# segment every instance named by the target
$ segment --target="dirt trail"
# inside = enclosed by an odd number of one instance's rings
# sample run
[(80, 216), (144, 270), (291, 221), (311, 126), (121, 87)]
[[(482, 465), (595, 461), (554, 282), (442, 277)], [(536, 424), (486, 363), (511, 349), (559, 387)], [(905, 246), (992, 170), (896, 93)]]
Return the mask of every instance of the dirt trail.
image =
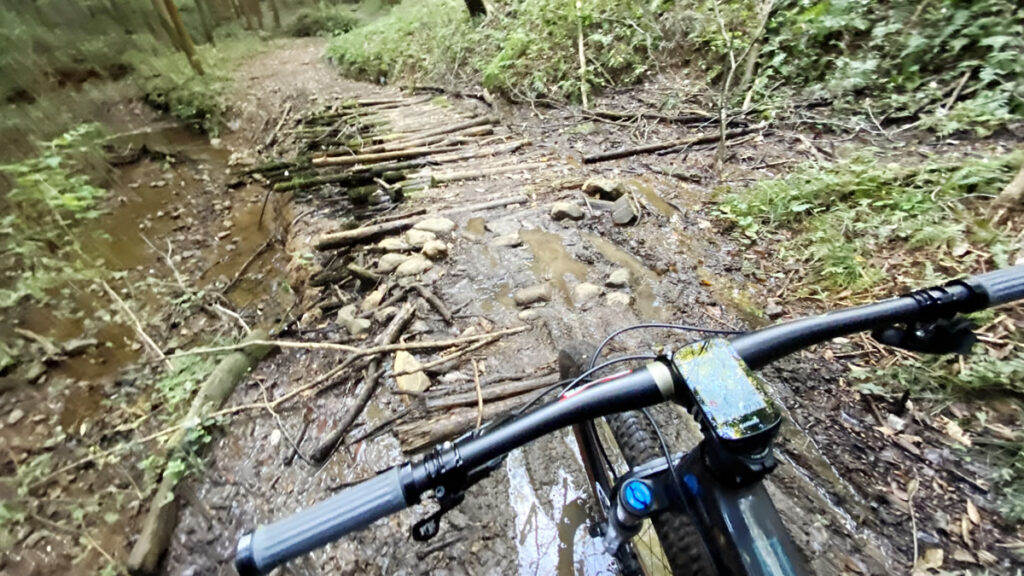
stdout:
[[(507, 164), (544, 162), (542, 169), (438, 186), (406, 198), (401, 210), (426, 208), (427, 214), (521, 191), (531, 199), (527, 204), (452, 216), (457, 228), (447, 239), (450, 253), (421, 279), (457, 312), (454, 327), (427, 313), (424, 338), (439, 338), (529, 323), (529, 332), (506, 338), (477, 354), (489, 377), (552, 370), (560, 343), (573, 338), (593, 337), (639, 321), (670, 321), (722, 328), (741, 326), (745, 288), (735, 248), (717, 237), (700, 211), (708, 190), (647, 172), (645, 164), (656, 161), (667, 171), (675, 167), (655, 158), (629, 159), (594, 167), (580, 165), (581, 152), (614, 147), (615, 127), (583, 122), (565, 110), (535, 113), (513, 107), (493, 110), (510, 138), (528, 138), (533, 144), (500, 161)], [(294, 566), (299, 573), (538, 573), (609, 573), (610, 560), (587, 534), (589, 495), (570, 432), (564, 430), (513, 454), (498, 473), (471, 489), (464, 504), (443, 519), (441, 536), (429, 544), (414, 543), (408, 536), (411, 524), (429, 512), (421, 505), (313, 554)], [(168, 559), (168, 573), (225, 573), (237, 533), (325, 498), (335, 490), (403, 460), (401, 444), (392, 432), (341, 450), (319, 470), (296, 459), (272, 414), (252, 413), (236, 419), (226, 433), (214, 442), (205, 473), (194, 489), (205, 507), (186, 507)], [(782, 445), (783, 463), (769, 487), (796, 539), (820, 574), (855, 569), (884, 574), (907, 565), (905, 539), (892, 539), (871, 520), (872, 510), (834, 471), (813, 440), (794, 425)], [(288, 102), (310, 108), (335, 100), (399, 95), (396, 91), (340, 80), (320, 58), (317, 43), (298, 43), (256, 59), (240, 74), (248, 88), (242, 116), (248, 125), (272, 126)], [(641, 221), (633, 227), (614, 227), (608, 214), (597, 212), (578, 222), (553, 220), (548, 211), (555, 200), (580, 200), (579, 185), (596, 174), (628, 181), (641, 207)], [(237, 391), (233, 403), (242, 404), (280, 396), (333, 367), (341, 358), (326, 353), (289, 351), (278, 354), (258, 367), (251, 383)], [(353, 397), (359, 383), (346, 382), (324, 395), (278, 414), (286, 437), (322, 438)], [(292, 211), (303, 216), (291, 230), (292, 274), (309, 275), (297, 261), (320, 233), (333, 227), (328, 206), (306, 198)], [(796, 381), (836, 384), (814, 366), (795, 363), (773, 373), (783, 402), (793, 400)], [(406, 408), (406, 400), (385, 390), (379, 391), (355, 430), (367, 430)], [(510, 298), (517, 290), (543, 282), (554, 285), (552, 300), (525, 313)], [(670, 406), (657, 413), (681, 445), (692, 445), (695, 437), (686, 415)], [(445, 109), (429, 112), (453, 118), (462, 112), (487, 111), (481, 102), (449, 98)], [(625, 338), (620, 351), (676, 341), (656, 332)], [(473, 368), (467, 361), (444, 376), (440, 386), (472, 383)], [(629, 269), (632, 280), (623, 288), (604, 287), (609, 276), (617, 268)], [(583, 302), (577, 288), (586, 282), (600, 288)], [(687, 167), (708, 165), (708, 153), (697, 151)], [(750, 157), (760, 142), (738, 150), (740, 158)], [(259, 143), (260, 130), (238, 136)], [(413, 421), (405, 431), (425, 426)]]

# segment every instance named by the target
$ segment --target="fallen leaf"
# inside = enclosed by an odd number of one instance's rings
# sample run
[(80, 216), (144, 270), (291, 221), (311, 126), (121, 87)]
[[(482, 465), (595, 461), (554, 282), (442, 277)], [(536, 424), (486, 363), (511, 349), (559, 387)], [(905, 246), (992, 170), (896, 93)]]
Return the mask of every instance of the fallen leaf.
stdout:
[(913, 498), (917, 491), (919, 486), (919, 480), (915, 477), (908, 481), (906, 491), (908, 501)]
[(949, 420), (945, 424), (945, 432), (950, 438), (963, 445), (969, 447), (973, 445), (969, 437), (955, 421)]
[(971, 500), (967, 500), (966, 506), (967, 514), (973, 524), (980, 526), (981, 522), (980, 514), (977, 508)]
[(988, 565), (992, 565), (998, 563), (998, 559), (993, 555), (985, 550), (977, 551), (977, 556), (979, 560), (982, 564)]
[(961, 536), (965, 544), (969, 547), (973, 548), (973, 544), (970, 536), (971, 524), (969, 518), (965, 515), (961, 517), (960, 528), (961, 532)]
[(1017, 441), (1017, 433), (1005, 425), (997, 423), (990, 423), (985, 426), (993, 435), (999, 439), (1009, 441)]
[(952, 558), (956, 561), (960, 562), (976, 564), (978, 562), (974, 555), (968, 551), (961, 548), (957, 548), (954, 552)]
[(881, 426), (877, 426), (873, 428), (878, 431), (886, 437), (890, 437), (896, 435), (898, 432), (888, 426), (883, 425)]
[(918, 561), (916, 568), (927, 570), (931, 570), (941, 568), (944, 560), (944, 551), (940, 548), (928, 548)]

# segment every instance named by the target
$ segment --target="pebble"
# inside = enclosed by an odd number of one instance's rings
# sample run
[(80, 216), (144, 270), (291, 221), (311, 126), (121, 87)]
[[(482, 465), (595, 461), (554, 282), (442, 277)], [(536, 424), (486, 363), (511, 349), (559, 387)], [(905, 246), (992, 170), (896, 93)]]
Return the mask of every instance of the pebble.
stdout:
[(444, 241), (438, 240), (431, 240), (424, 244), (422, 251), (423, 255), (433, 260), (444, 258), (448, 252), (448, 248)]
[(405, 262), (411, 258), (411, 256), (399, 253), (387, 253), (382, 256), (378, 262), (377, 266), (378, 272), (387, 273), (392, 272)]
[(631, 297), (629, 294), (622, 292), (610, 292), (605, 297), (605, 303), (608, 307), (615, 308), (623, 308), (629, 306), (631, 302)]
[(628, 286), (631, 279), (631, 272), (626, 268), (619, 268), (611, 272), (605, 284), (606, 286), (614, 288), (623, 288)]
[(408, 251), (412, 247), (400, 238), (391, 237), (381, 240), (377, 245), (377, 247), (387, 252), (393, 252)]
[(522, 245), (522, 240), (518, 233), (514, 233), (495, 237), (492, 242), (492, 245), (499, 247), (518, 247)]
[(551, 288), (550, 284), (544, 283), (519, 290), (513, 295), (513, 299), (517, 305), (525, 307), (536, 303), (550, 301), (551, 297)]
[(347, 327), (350, 334), (354, 337), (359, 337), (368, 333), (371, 326), (371, 320), (363, 318), (355, 318), (349, 322)]
[(555, 202), (551, 208), (550, 214), (553, 219), (558, 221), (567, 219), (572, 220), (581, 220), (584, 216), (583, 210), (579, 206), (571, 202), (563, 201), (561, 202)]
[(405, 233), (404, 238), (406, 244), (414, 248), (422, 248), (426, 243), (437, 239), (437, 236), (433, 232), (414, 229)]
[(433, 267), (433, 263), (428, 259), (418, 254), (411, 257), (396, 268), (395, 273), (398, 277), (413, 276), (425, 272)]
[(16, 408), (8, 415), (7, 422), (8, 425), (14, 425), (18, 423), (25, 415), (24, 411)]
[(574, 303), (578, 306), (582, 306), (591, 302), (599, 298), (601, 293), (601, 288), (598, 286), (591, 283), (581, 283), (574, 288), (572, 296)]
[(398, 312), (398, 308), (394, 306), (389, 306), (379, 310), (373, 314), (373, 320), (379, 324), (384, 324), (393, 318)]
[(455, 228), (455, 223), (449, 219), (441, 217), (424, 219), (413, 226), (413, 230), (418, 230), (425, 231), (440, 235), (451, 233)]
[(784, 315), (785, 311), (776, 299), (768, 299), (766, 308), (765, 309), (765, 313), (768, 318), (773, 320), (779, 318)]
[(615, 200), (622, 196), (623, 192), (619, 184), (610, 179), (602, 177), (593, 177), (584, 182), (583, 187), (583, 192), (588, 195), (594, 197), (598, 197), (607, 200)]
[(275, 428), (271, 433), (269, 439), (269, 444), (272, 446), (276, 446), (280, 442), (282, 435), (281, 429)]
[(639, 217), (638, 209), (635, 205), (630, 196), (624, 195), (614, 202), (612, 209), (612, 217), (614, 224), (622, 226), (634, 223)]
[(540, 319), (540, 310), (533, 308), (520, 311), (518, 315), (518, 319), (525, 322), (531, 322)]

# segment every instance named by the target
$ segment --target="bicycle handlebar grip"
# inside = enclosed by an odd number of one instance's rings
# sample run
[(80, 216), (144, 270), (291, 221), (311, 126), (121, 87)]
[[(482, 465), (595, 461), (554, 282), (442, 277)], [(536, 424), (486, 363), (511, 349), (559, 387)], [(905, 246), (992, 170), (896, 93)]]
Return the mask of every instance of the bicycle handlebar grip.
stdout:
[(349, 488), (311, 507), (269, 525), (257, 527), (254, 532), (244, 534), (239, 540), (236, 551), (235, 566), (240, 576), (256, 576), (266, 574), (282, 563), (325, 545), (347, 534), (364, 528), (377, 520), (406, 508), (407, 504), (399, 477), (399, 469), (396, 467)]
[(1024, 265), (1018, 265), (966, 278), (964, 282), (976, 290), (982, 291), (988, 298), (988, 308), (1014, 301), (1024, 299)]

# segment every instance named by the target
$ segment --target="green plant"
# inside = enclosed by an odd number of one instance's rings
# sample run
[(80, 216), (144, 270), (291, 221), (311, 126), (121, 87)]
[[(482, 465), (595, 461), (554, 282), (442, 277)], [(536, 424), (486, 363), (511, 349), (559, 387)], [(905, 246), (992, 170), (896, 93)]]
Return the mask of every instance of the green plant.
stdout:
[[(460, 0), (405, 1), (383, 16), (332, 40), (327, 52), (344, 73), (359, 78), (391, 81), (451, 81), (463, 78), (482, 83), (487, 89), (526, 98), (580, 98), (580, 82), (585, 82), (589, 91), (638, 81), (655, 63), (655, 54), (661, 40), (654, 15), (642, 1), (585, 0), (577, 14), (573, 3), (553, 3), (540, 0), (521, 0), (493, 6), (490, 16), (482, 23), (472, 21)], [(577, 55), (580, 25), (587, 57), (587, 74), (581, 80)]]
[(360, 14), (345, 6), (336, 6), (318, 5), (318, 6), (304, 8), (298, 11), (291, 22), (287, 26), (287, 34), (294, 37), (301, 37), (316, 36), (322, 34), (330, 35), (342, 34), (355, 28), (361, 24), (363, 19)]
[(0, 166), (0, 172), (11, 180), (12, 184), (4, 202), (8, 208), (0, 219), (0, 262), (4, 271), (0, 286), (0, 309), (12, 306), (27, 296), (43, 301), (48, 291), (69, 281), (94, 276), (95, 268), (83, 255), (79, 247), (77, 230), (83, 222), (95, 219), (102, 213), (101, 204), (107, 191), (94, 185), (85, 173), (95, 166), (99, 152), (98, 141), (100, 131), (97, 125), (86, 123), (41, 146), (41, 155), (18, 163)]
[(1009, 181), (1024, 159), (1024, 151), (985, 159), (932, 159), (913, 167), (879, 163), (875, 153), (868, 150), (832, 166), (809, 165), (784, 178), (757, 182), (746, 190), (728, 194), (719, 207), (720, 214), (733, 224), (748, 243), (784, 232), (789, 236), (780, 246), (792, 258), (808, 266), (810, 279), (825, 286), (863, 290), (878, 284), (883, 266), (890, 277), (920, 278), (933, 262), (945, 262), (948, 274), (968, 270), (981, 256), (969, 249), (972, 245), (987, 249), (999, 265), (1005, 265), (1010, 243), (979, 214), (981, 205), (975, 199), (976, 195), (995, 194)]

